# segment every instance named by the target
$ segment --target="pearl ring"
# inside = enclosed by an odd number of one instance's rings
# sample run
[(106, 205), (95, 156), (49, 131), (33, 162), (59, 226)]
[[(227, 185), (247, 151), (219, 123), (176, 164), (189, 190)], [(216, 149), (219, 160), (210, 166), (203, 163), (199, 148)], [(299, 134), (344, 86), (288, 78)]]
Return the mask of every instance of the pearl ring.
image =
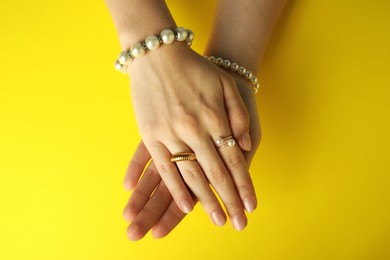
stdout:
[(232, 135), (225, 137), (221, 137), (216, 140), (215, 143), (218, 148), (229, 147), (233, 147), (236, 143), (234, 138), (233, 135)]

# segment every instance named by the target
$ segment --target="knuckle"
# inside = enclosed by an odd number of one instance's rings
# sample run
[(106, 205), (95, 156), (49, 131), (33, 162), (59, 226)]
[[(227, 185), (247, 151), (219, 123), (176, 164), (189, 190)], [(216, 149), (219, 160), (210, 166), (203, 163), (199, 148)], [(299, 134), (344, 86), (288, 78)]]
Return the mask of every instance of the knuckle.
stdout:
[(186, 182), (186, 183), (190, 184), (198, 181), (201, 177), (201, 173), (198, 171), (194, 169), (190, 168), (186, 169), (184, 169), (181, 171), (182, 175)]
[(242, 203), (236, 202), (224, 202), (224, 204), (229, 213), (230, 216), (232, 216), (236, 214), (244, 212), (243, 211), (243, 207)]
[(154, 208), (147, 205), (143, 208), (144, 214), (146, 214), (148, 216), (149, 220), (157, 220), (160, 216), (160, 214), (157, 209)]
[(219, 184), (223, 182), (227, 179), (227, 175), (226, 174), (221, 168), (216, 167), (214, 168), (213, 168), (209, 171), (210, 175), (210, 182), (215, 184)]
[(160, 177), (159, 172), (155, 169), (150, 167), (146, 170), (145, 174), (148, 174), (150, 178), (154, 179), (152, 180), (160, 179)]
[[(135, 189), (132, 194), (131, 197), (136, 198), (136, 200), (145, 200), (149, 198), (150, 196), (150, 194), (148, 194), (142, 190), (140, 189)], [(132, 204), (128, 205), (130, 206), (130, 207), (134, 205)]]
[(161, 175), (170, 173), (177, 167), (174, 164), (170, 163), (161, 163), (163, 164), (159, 164), (158, 168), (159, 172)]
[(236, 168), (243, 165), (244, 163), (244, 159), (243, 157), (238, 155), (239, 154), (232, 154), (234, 155), (230, 155), (226, 160), (226, 163), (229, 169), (230, 168)]
[(199, 120), (198, 115), (195, 114), (190, 112), (185, 112), (187, 113), (181, 113), (176, 124), (176, 129), (181, 132), (185, 132), (186, 134), (187, 135), (192, 136), (196, 136), (197, 134), (197, 130), (199, 127)]
[(196, 114), (191, 113), (187, 113), (182, 115), (180, 120), (180, 124), (182, 124), (184, 128), (188, 129), (192, 129), (198, 126), (198, 118)]
[(186, 196), (184, 194), (182, 187), (179, 186), (181, 185), (175, 185), (169, 188), (168, 189), (168, 190), (176, 202), (180, 202), (181, 200), (186, 198)]
[(168, 208), (167, 212), (171, 217), (172, 218), (177, 222), (181, 221), (181, 219), (185, 216), (183, 215), (185, 214), (180, 211), (176, 211), (170, 208)]
[(252, 186), (250, 182), (249, 184), (243, 184), (237, 185), (237, 189), (239, 192), (241, 197), (246, 197), (254, 195), (254, 191), (253, 184)]

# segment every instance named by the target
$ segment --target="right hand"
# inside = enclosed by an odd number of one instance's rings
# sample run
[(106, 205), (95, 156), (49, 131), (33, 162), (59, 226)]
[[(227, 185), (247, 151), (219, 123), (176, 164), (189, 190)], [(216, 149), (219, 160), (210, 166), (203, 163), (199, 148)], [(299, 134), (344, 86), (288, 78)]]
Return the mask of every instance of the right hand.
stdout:
[[(131, 223), (128, 229), (128, 235), (130, 240), (137, 240), (141, 238), (152, 228), (152, 235), (156, 238), (160, 238), (166, 236), (186, 216), (177, 206), (173, 200), (165, 184), (161, 179), (157, 171), (153, 162), (147, 166), (150, 155), (142, 141), (141, 141), (129, 165), (124, 182), (126, 189), (131, 189), (138, 182), (123, 212), (126, 220)], [(252, 92), (250, 84), (247, 81), (233, 75), (236, 79), (237, 85), (241, 95), (250, 114), (250, 131), (253, 142), (252, 150), (244, 153), (247, 164), (249, 166), (256, 151), (259, 145), (261, 137), (260, 125), (257, 110), (255, 97)], [(140, 176), (145, 169), (144, 175)]]
[[(128, 69), (131, 80), (131, 94), (136, 118), (142, 139), (156, 166), (161, 177), (179, 209), (185, 213), (190, 212), (195, 205), (185, 183), (197, 198), (216, 225), (223, 225), (226, 221), (226, 215), (209, 185), (211, 184), (224, 204), (227, 212), (237, 230), (242, 230), (247, 223), (243, 205), (247, 206), (248, 211), (253, 211), (257, 203), (254, 189), (241, 148), (245, 150), (251, 150), (250, 136), (244, 137), (249, 131), (249, 115), (237, 89), (233, 77), (192, 50), (184, 43), (175, 43), (161, 47), (157, 50), (148, 52), (145, 56), (135, 59)], [(217, 149), (214, 141), (220, 137), (228, 136), (233, 134), (240, 147), (236, 146)], [(198, 161), (182, 161), (175, 164), (170, 162), (171, 155), (180, 152), (195, 152)], [(131, 182), (130, 186), (134, 186), (136, 182)]]

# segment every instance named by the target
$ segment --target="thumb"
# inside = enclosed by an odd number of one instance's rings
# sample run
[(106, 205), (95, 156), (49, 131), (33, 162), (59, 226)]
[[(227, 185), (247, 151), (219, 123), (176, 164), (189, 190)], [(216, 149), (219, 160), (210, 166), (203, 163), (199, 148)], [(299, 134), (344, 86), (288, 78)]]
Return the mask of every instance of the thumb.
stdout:
[(223, 87), (225, 107), (232, 132), (241, 149), (246, 151), (250, 151), (252, 146), (251, 138), (249, 132), (249, 120), (250, 116), (237, 88), (235, 80), (231, 77), (221, 77)]

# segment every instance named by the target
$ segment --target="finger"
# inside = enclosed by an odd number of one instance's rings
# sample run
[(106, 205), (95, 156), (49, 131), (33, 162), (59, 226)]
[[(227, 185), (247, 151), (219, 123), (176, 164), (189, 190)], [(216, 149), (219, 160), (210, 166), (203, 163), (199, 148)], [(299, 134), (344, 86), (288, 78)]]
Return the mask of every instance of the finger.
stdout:
[(151, 232), (153, 237), (156, 238), (162, 238), (169, 234), (184, 218), (186, 215), (177, 207), (176, 203), (172, 202), (171, 203), (168, 208), (164, 213), (156, 225), (153, 226)]
[(171, 153), (161, 142), (155, 142), (147, 147), (150, 153), (161, 177), (171, 194), (173, 198), (183, 212), (184, 213), (188, 213), (192, 211), (194, 204), (190, 194), (186, 187), (176, 166), (174, 163), (170, 162)]
[(249, 173), (245, 158), (241, 150), (236, 144), (232, 146), (222, 146), (218, 148), (220, 154), (232, 177), (240, 197), (243, 204), (247, 212), (253, 212), (257, 205), (257, 201), (255, 191), (251, 177)]
[(128, 166), (124, 180), (124, 188), (129, 191), (133, 189), (136, 185), (146, 166), (151, 157), (143, 142), (141, 141), (138, 146)]
[(197, 156), (197, 159), (200, 165), (208, 180), (213, 187), (214, 188), (224, 204), (229, 216), (232, 221), (233, 225), (236, 230), (240, 230), (244, 229), (247, 223), (247, 219), (244, 212), (242, 203), (232, 178), (231, 177), (215, 147), (211, 140), (205, 140), (204, 144), (200, 147), (194, 150)]
[(129, 200), (123, 212), (123, 215), (126, 221), (131, 222), (135, 218), (148, 202), (154, 191), (159, 184), (161, 180), (161, 178), (153, 162), (147, 167), (147, 168), (138, 183), (131, 195)]
[(230, 127), (233, 134), (239, 145), (243, 150), (247, 151), (251, 150), (252, 143), (251, 138), (249, 134), (249, 122), (250, 116), (238, 90), (234, 79), (229, 75), (226, 77), (221, 77), (224, 93), (225, 107), (229, 122)]
[[(163, 182), (161, 181), (158, 186), (155, 192), (152, 196), (147, 203), (129, 226), (127, 230), (127, 235), (130, 240), (135, 241), (140, 239), (145, 236), (148, 231), (159, 221), (161, 217), (169, 206), (173, 202), (172, 197), (169, 191)], [(183, 213), (179, 210), (183, 216)]]
[[(176, 135), (183, 140), (188, 140), (188, 146), (192, 148), (197, 157), (197, 160), (208, 181), (214, 188), (218, 195), (221, 199), (232, 222), (234, 227), (238, 230), (242, 230), (246, 225), (247, 221), (242, 203), (230, 174), (226, 168), (213, 142), (208, 134), (203, 134), (196, 129), (196, 127), (188, 127), (188, 129), (176, 129)], [(214, 104), (214, 106), (210, 106), (207, 113), (209, 121), (203, 122), (203, 126), (209, 124), (215, 129), (224, 128), (228, 123), (225, 112), (223, 110), (218, 104)], [(204, 136), (203, 138), (199, 138), (199, 136)], [(210, 133), (209, 129), (206, 133)], [(217, 127), (213, 125), (218, 125)]]
[(247, 168), (249, 169), (251, 163), (253, 158), (253, 156), (251, 152), (244, 152), (245, 162), (246, 160)]
[[(185, 182), (195, 196), (199, 201), (203, 207), (206, 212), (209, 216), (214, 224), (218, 226), (223, 226), (226, 222), (226, 216), (216, 196), (211, 189), (209, 183), (204, 174), (198, 163), (199, 162), (186, 160), (187, 161), (183, 161), (175, 162)], [(172, 144), (172, 148), (169, 150), (177, 152), (192, 151), (184, 144)]]

